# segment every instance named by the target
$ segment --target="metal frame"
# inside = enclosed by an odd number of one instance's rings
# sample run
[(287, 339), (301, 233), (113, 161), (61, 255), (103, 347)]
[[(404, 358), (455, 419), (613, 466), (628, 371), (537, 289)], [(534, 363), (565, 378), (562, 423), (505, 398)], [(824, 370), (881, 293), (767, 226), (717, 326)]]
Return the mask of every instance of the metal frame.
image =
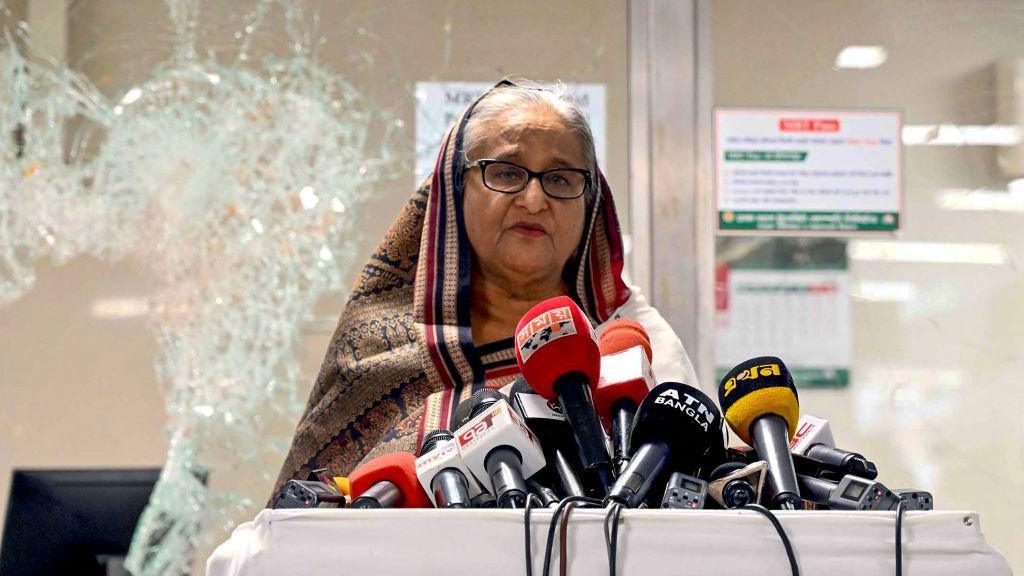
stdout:
[(633, 278), (681, 338), (698, 371), (698, 378), (710, 389), (714, 375), (713, 344), (714, 260), (713, 183), (710, 172), (712, 115), (711, 0), (629, 0), (629, 168)]

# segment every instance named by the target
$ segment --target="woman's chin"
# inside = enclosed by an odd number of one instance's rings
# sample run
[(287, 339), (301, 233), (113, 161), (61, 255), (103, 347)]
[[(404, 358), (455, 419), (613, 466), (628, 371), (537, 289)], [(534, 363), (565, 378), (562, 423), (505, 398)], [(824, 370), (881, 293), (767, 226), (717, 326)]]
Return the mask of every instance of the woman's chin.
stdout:
[(525, 282), (534, 282), (543, 280), (551, 276), (560, 276), (561, 272), (554, 264), (552, 258), (543, 251), (532, 252), (524, 250), (502, 259), (501, 264), (511, 278), (521, 279)]

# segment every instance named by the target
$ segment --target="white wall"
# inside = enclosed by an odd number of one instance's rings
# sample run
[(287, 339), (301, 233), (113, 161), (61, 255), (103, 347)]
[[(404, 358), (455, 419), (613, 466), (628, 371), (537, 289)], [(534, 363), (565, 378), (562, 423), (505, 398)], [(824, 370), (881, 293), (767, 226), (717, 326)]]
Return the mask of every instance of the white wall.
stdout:
[[(832, 420), (838, 442), (877, 461), (881, 480), (891, 487), (913, 486), (932, 491), (942, 510), (979, 510), (987, 539), (1006, 555), (1017, 572), (1024, 571), (1024, 539), (1019, 515), (1024, 506), (1024, 430), (1016, 410), (1024, 398), (1017, 376), (1024, 370), (1024, 280), (1017, 264), (1024, 259), (1024, 213), (956, 212), (938, 208), (939, 191), (946, 188), (1007, 188), (996, 166), (994, 147), (910, 147), (905, 150), (906, 228), (900, 238), (907, 241), (994, 243), (1003, 245), (1012, 259), (1006, 266), (864, 262), (851, 262), (852, 281), (910, 282), (917, 293), (912, 301), (880, 303), (856, 298), (853, 303), (853, 383), (845, 390), (801, 390), (801, 409)], [(994, 62), (1006, 56), (1024, 57), (1024, 15), (1017, 1), (879, 0), (783, 0), (771, 2), (715, 2), (713, 11), (715, 104), (719, 106), (872, 107), (902, 108), (906, 124), (988, 124), (995, 121)], [(834, 58), (843, 47), (854, 44), (885, 46), (889, 61), (877, 70), (845, 71), (833, 69)]]

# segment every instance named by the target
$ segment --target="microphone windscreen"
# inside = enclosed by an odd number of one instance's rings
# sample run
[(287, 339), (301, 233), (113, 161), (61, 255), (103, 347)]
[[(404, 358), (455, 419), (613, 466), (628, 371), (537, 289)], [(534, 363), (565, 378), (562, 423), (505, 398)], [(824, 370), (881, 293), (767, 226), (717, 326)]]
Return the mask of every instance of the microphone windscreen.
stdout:
[(529, 310), (520, 321), (516, 329), (516, 355), (521, 374), (538, 394), (550, 400), (558, 398), (554, 386), (559, 377), (572, 372), (581, 373), (586, 377), (591, 388), (597, 385), (600, 374), (600, 353), (590, 321), (576, 303), (566, 296), (559, 296), (541, 302)]
[(608, 355), (623, 351), (635, 346), (642, 346), (649, 361), (653, 360), (649, 335), (639, 322), (628, 319), (615, 319), (606, 327), (599, 338), (599, 348), (602, 356)]
[(712, 399), (697, 388), (677, 382), (664, 382), (651, 389), (637, 410), (630, 434), (631, 454), (639, 449), (643, 444), (661, 442), (668, 444), (672, 450), (673, 470), (689, 474), (694, 473), (709, 461), (719, 458), (724, 449), (722, 429), (723, 425), (722, 415)]
[(353, 500), (359, 497), (376, 483), (383, 481), (391, 482), (402, 492), (404, 499), (403, 508), (429, 508), (433, 506), (428, 496), (423, 490), (416, 473), (416, 456), (408, 452), (397, 452), (378, 457), (365, 463), (354, 470), (349, 476), (350, 492)]
[(489, 388), (483, 388), (473, 393), (470, 397), (459, 403), (454, 413), (454, 418), (452, 421), (452, 428), (460, 428), (473, 418), (491, 405), (500, 400), (509, 400), (506, 396), (498, 390)]
[(451, 431), (444, 429), (436, 429), (425, 435), (420, 447), (418, 456), (422, 456), (431, 451), (439, 444), (454, 439), (454, 436)]
[(771, 356), (764, 356), (751, 359), (739, 364), (727, 373), (721, 382), (718, 393), (721, 407), (730, 426), (743, 441), (751, 446), (750, 425), (759, 417), (766, 414), (777, 414), (786, 420), (788, 431), (790, 438), (795, 434), (799, 416), (799, 404), (797, 392), (791, 374), (781, 359)]

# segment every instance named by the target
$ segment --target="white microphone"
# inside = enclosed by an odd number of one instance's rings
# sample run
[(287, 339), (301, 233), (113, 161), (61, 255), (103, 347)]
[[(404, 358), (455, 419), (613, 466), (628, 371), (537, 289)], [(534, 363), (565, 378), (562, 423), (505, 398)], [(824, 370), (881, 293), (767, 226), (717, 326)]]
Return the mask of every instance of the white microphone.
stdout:
[(877, 468), (874, 463), (868, 460), (860, 454), (837, 448), (828, 420), (805, 414), (801, 414), (797, 426), (797, 430), (789, 444), (791, 452), (805, 457), (818, 463), (840, 469), (844, 475), (849, 474), (870, 480), (874, 480), (877, 476)]
[(420, 455), (416, 460), (416, 474), (425, 491), (437, 508), (469, 508), (471, 500), (482, 493), (482, 489), (462, 460), (452, 433), (447, 430), (435, 430), (425, 437), (421, 448)]
[(804, 413), (799, 418), (796, 432), (790, 442), (789, 446), (792, 453), (804, 455), (811, 446), (821, 444), (831, 447), (836, 446), (828, 420)]
[(459, 452), (466, 467), (483, 484), (489, 484), (500, 508), (520, 508), (525, 506), (528, 490), (525, 480), (543, 468), (546, 464), (542, 448), (536, 436), (512, 409), (504, 395), (494, 390), (485, 389), (477, 392), (469, 401), (473, 403), (470, 412), (471, 418), (454, 433)]

